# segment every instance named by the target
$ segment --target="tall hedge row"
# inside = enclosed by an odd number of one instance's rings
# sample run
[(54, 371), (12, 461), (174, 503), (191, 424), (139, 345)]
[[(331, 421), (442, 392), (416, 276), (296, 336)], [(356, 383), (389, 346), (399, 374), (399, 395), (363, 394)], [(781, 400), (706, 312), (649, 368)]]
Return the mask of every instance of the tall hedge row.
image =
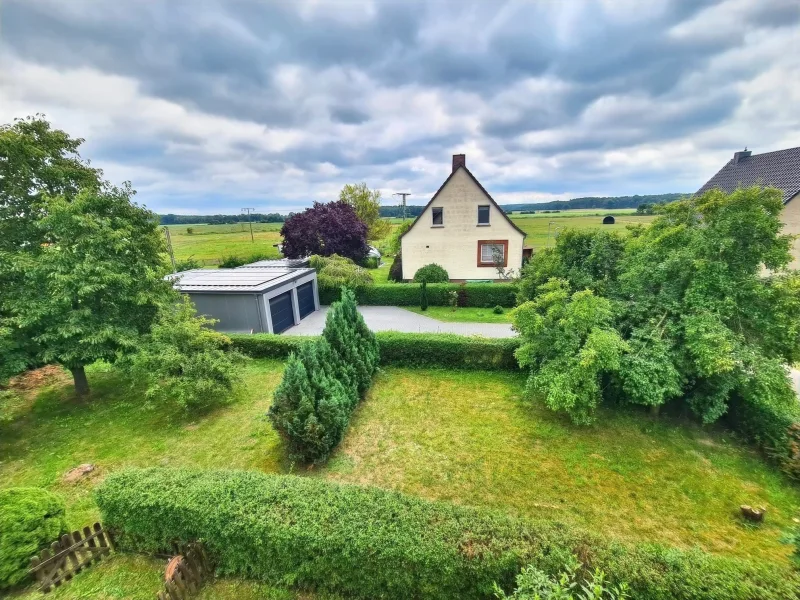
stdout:
[[(470, 283), (466, 284), (446, 283), (427, 284), (428, 302), (430, 306), (449, 306), (449, 292), (456, 290), (459, 295), (459, 305), (463, 306), (487, 308), (496, 306), (515, 307), (517, 287), (512, 283)], [(393, 284), (378, 284), (361, 287), (356, 290), (356, 299), (360, 305), (418, 306), (421, 298), (420, 283)], [(326, 288), (319, 286), (320, 304), (331, 304), (340, 297), (340, 288)]]
[(274, 427), (286, 442), (289, 455), (294, 459), (307, 463), (319, 463), (325, 460), (342, 439), (353, 410), (370, 385), (379, 362), (379, 349), (374, 334), (369, 330), (357, 309), (353, 292), (344, 288), (340, 301), (333, 304), (328, 312), (322, 337), (309, 339), (290, 353), (281, 383), (277, 387), (268, 415)]
[(220, 573), (287, 584), (308, 589), (324, 589), (357, 598), (449, 600), (455, 598), (475, 600), (492, 598), (493, 581), (510, 590), (520, 568), (529, 563), (551, 575), (556, 574), (568, 556), (576, 553), (591, 567), (601, 567), (612, 581), (627, 581), (636, 600), (798, 600), (800, 577), (786, 565), (708, 555), (699, 551), (683, 551), (650, 544), (635, 546), (613, 542), (560, 524), (515, 519), (493, 511), (432, 502), (380, 489), (336, 484), (317, 479), (236, 471), (200, 471), (154, 468), (113, 473), (97, 488), (96, 497), (105, 525), (114, 529), (120, 549), (151, 552), (167, 548), (172, 541), (202, 539), (218, 561)]
[[(519, 338), (485, 338), (474, 336), (462, 336), (454, 334), (425, 334), (390, 332), (376, 332), (375, 337), (378, 344), (381, 365), (390, 366), (461, 368), (494, 370), (499, 369), (518, 370), (518, 365), (513, 353), (519, 345)], [(318, 339), (311, 336), (306, 337), (269, 334), (230, 334), (233, 346), (245, 354), (254, 358), (284, 358), (295, 352), (309, 340)]]

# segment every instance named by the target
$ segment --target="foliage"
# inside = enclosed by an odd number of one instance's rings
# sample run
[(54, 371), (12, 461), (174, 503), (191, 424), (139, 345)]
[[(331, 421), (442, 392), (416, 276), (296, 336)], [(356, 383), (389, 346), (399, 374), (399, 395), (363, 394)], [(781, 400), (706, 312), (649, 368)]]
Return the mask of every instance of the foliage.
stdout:
[(493, 309), (493, 313), (499, 315), (504, 313), (504, 309), (502, 306), (498, 305), (496, 305)]
[(355, 298), (350, 290), (345, 289), (339, 302), (335, 303), (328, 312), (322, 338), (307, 342), (301, 346), (296, 354), (290, 354), (284, 376), (274, 395), (274, 399), (269, 411), (269, 417), (274, 427), (286, 441), (290, 456), (305, 463), (317, 464), (325, 461), (341, 440), (355, 406), (369, 387), (378, 365), (379, 349), (374, 334), (368, 329), (356, 307)]
[(50, 241), (47, 236), (48, 232), (37, 225), (46, 204), (47, 197), (61, 196), (69, 203), (83, 188), (100, 188), (102, 172), (89, 166), (79, 155), (78, 150), (84, 139), (70, 137), (65, 131), (53, 129), (43, 115), (37, 115), (0, 126), (0, 252), (12, 252), (23, 251), (34, 254), (39, 252), (43, 244)]
[(367, 243), (367, 225), (360, 220), (355, 210), (347, 203), (340, 201), (323, 204), (316, 201), (312, 207), (300, 213), (294, 214), (287, 219), (280, 232), (283, 237), (283, 254), (288, 258), (303, 258), (314, 254), (325, 256), (336, 254), (350, 259), (357, 263), (361, 262), (367, 255), (369, 250)]
[(158, 215), (159, 221), (161, 225), (175, 225), (186, 224), (190, 225), (199, 224), (211, 224), (209, 225), (244, 223), (248, 222), (257, 223), (283, 223), (287, 217), (278, 213), (252, 213), (248, 215), (243, 213), (237, 213), (228, 215), (221, 214), (211, 215), (178, 215), (174, 214)]
[(395, 282), (399, 283), (403, 283), (402, 264), (402, 254), (398, 252), (395, 256), (389, 271), (388, 279)]
[(577, 423), (587, 424), (592, 422), (595, 409), (601, 400), (601, 381), (604, 376), (619, 371), (621, 358), (628, 346), (611, 326), (612, 316), (611, 304), (607, 299), (595, 296), (589, 289), (569, 295), (569, 283), (560, 279), (552, 279), (540, 288), (538, 297), (519, 306), (512, 313), (514, 324), (524, 341), (516, 353), (520, 366), (531, 368), (526, 390), (529, 395), (540, 395), (551, 410), (564, 411)]
[(187, 227), (186, 230), (187, 234), (192, 235), (194, 233), (194, 229), (191, 227)]
[(223, 256), (220, 261), (219, 268), (237, 268), (244, 265), (263, 260), (268, 260), (270, 256), (262, 252), (256, 252), (246, 256), (238, 256), (234, 255), (230, 256)]
[[(450, 290), (447, 295), (448, 307), (449, 305), (454, 312), (458, 306), (458, 298), (459, 296), (457, 290)], [(501, 313), (496, 314), (502, 314), (502, 307), (500, 307)]]
[(420, 287), (420, 307), (423, 312), (428, 309), (428, 305), (427, 282), (423, 281)]
[(30, 558), (59, 538), (61, 534), (66, 532), (65, 511), (63, 500), (52, 492), (37, 488), (9, 488), (0, 490), (0, 590), (16, 585), (26, 578)]
[(375, 256), (369, 256), (362, 261), (362, 266), (367, 269), (377, 269), (380, 265), (380, 259)]
[(145, 398), (160, 402), (173, 402), (188, 410), (203, 410), (226, 401), (239, 377), (238, 366), (243, 361), (243, 356), (230, 348), (231, 342), (228, 337), (211, 329), (215, 321), (196, 314), (196, 310), (189, 298), (184, 296), (180, 301), (162, 306), (149, 334), (142, 338), (138, 352), (123, 359), (122, 365), (131, 374), (135, 385), (146, 383)]
[(800, 566), (800, 520), (795, 519), (795, 523), (798, 523), (793, 528), (785, 533), (782, 539), (783, 542), (794, 546), (794, 550), (792, 554), (792, 559)]
[(181, 272), (196, 269), (202, 268), (202, 264), (196, 259), (190, 256), (186, 259), (182, 260), (176, 260), (175, 266), (176, 272)]
[[(485, 338), (473, 336), (461, 336), (454, 334), (432, 334), (385, 332), (377, 332), (375, 336), (379, 347), (380, 364), (384, 366), (403, 366), (457, 368), (496, 370), (515, 370), (519, 367), (513, 354), (520, 344), (517, 338)], [(253, 358), (284, 358), (293, 353), (297, 353), (306, 340), (317, 338), (269, 334), (231, 334), (233, 347)]]
[(152, 468), (111, 473), (95, 491), (105, 525), (117, 531), (117, 543), (122, 550), (152, 552), (167, 548), (173, 540), (203, 539), (218, 561), (220, 573), (276, 581), (286, 581), (308, 589), (327, 589), (358, 598), (488, 598), (496, 582), (504, 589), (510, 588), (520, 568), (529, 563), (550, 576), (559, 574), (565, 558), (580, 550), (591, 557), (589, 568), (602, 569), (612, 581), (628, 581), (631, 597), (641, 600), (787, 600), (798, 597), (800, 578), (786, 567), (660, 547), (656, 545), (628, 546), (561, 525), (540, 521), (521, 521), (490, 510), (433, 502), (381, 489), (332, 484), (316, 478), (269, 475), (248, 471), (196, 471)]
[[(500, 283), (472, 283), (466, 284), (444, 283), (426, 285), (430, 306), (448, 306), (450, 301), (450, 292), (455, 291), (458, 295), (458, 305), (484, 308), (497, 306), (514, 307), (517, 289), (514, 284)], [(359, 304), (381, 306), (419, 306), (420, 298), (420, 285), (410, 284), (399, 285), (392, 283), (390, 284), (377, 284), (360, 288), (354, 290)], [(320, 304), (329, 304), (336, 300), (340, 291), (339, 287), (323, 289), (320, 285)]]
[(399, 255), (402, 249), (401, 244), (401, 238), (410, 228), (413, 223), (413, 220), (408, 220), (403, 222), (394, 228), (388, 241), (385, 249), (387, 254), (394, 255)]
[(35, 238), (49, 241), (36, 252), (20, 251), (0, 255), (0, 280), (7, 276), (18, 283), (2, 294), (0, 312), (13, 341), (31, 346), (29, 351), (36, 363), (58, 362), (73, 371), (78, 394), (88, 393), (83, 367), (98, 360), (114, 362), (119, 356), (136, 351), (140, 335), (148, 331), (160, 304), (172, 295), (171, 285), (162, 279), (167, 269), (164, 260), (164, 241), (153, 214), (130, 200), (134, 192), (128, 186), (121, 188), (105, 186), (101, 188), (87, 188), (73, 197), (43, 197), (38, 220), (30, 224)]
[(309, 265), (317, 271), (319, 289), (334, 290), (338, 296), (342, 287), (353, 289), (358, 289), (362, 287), (372, 285), (373, 281), (370, 273), (365, 269), (357, 265), (350, 259), (335, 254), (330, 256), (311, 255)]
[(531, 565), (523, 569), (516, 579), (517, 586), (512, 596), (507, 596), (500, 587), (496, 586), (495, 594), (497, 598), (507, 600), (623, 600), (629, 597), (627, 584), (611, 585), (606, 581), (605, 573), (600, 568), (589, 572), (584, 579), (580, 571), (582, 565), (573, 557), (564, 564), (563, 570), (553, 578), (543, 571)]
[(367, 227), (368, 231), (367, 236), (368, 240), (377, 240), (389, 233), (391, 226), (389, 222), (380, 217), (380, 206), (381, 194), (380, 190), (370, 190), (365, 182), (354, 184), (346, 184), (340, 192), (339, 201), (347, 204), (353, 208), (358, 217)]
[(413, 279), (414, 283), (447, 283), (449, 280), (449, 275), (445, 269), (436, 263), (432, 263), (419, 268), (416, 272)]
[[(538, 253), (526, 268), (519, 286), (522, 299), (535, 297), (545, 278), (559, 277), (562, 282), (557, 310), (564, 313), (570, 300), (565, 291), (591, 290), (607, 304), (602, 325), (608, 362), (592, 375), (604, 378), (604, 393), (625, 402), (656, 407), (678, 397), (705, 423), (715, 422), (728, 411), (732, 397), (740, 397), (745, 406), (769, 405), (773, 411), (789, 411), (797, 402), (782, 364), (800, 360), (800, 274), (779, 271), (788, 263), (790, 236), (780, 235), (781, 194), (776, 190), (751, 187), (727, 195), (717, 190), (662, 207), (649, 229), (634, 229), (626, 239), (607, 232), (562, 232), (554, 249)], [(531, 377), (537, 392), (551, 396), (561, 394), (562, 379), (537, 373)], [(541, 348), (543, 331), (530, 325), (525, 342)], [(560, 329), (560, 337), (572, 341), (583, 337), (578, 325)], [(592, 389), (593, 405), (601, 399), (597, 383)], [(570, 345), (562, 359), (567, 361), (577, 349)], [(542, 359), (538, 356), (526, 363), (538, 369)], [(762, 275), (763, 265), (774, 271), (768, 278)], [(572, 396), (555, 404), (570, 404)]]

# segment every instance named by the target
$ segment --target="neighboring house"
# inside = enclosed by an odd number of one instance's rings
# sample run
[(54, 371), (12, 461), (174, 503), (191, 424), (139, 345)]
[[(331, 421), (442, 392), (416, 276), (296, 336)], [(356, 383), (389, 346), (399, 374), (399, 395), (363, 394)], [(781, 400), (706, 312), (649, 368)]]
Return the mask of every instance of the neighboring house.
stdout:
[[(751, 151), (746, 150), (734, 153), (733, 158), (696, 193), (700, 194), (717, 187), (728, 194), (737, 188), (751, 186), (757, 184), (777, 188), (782, 192), (784, 207), (782, 213), (782, 219), (785, 225), (783, 233), (796, 235), (800, 233), (800, 147), (753, 155)], [(796, 240), (792, 249), (793, 260), (789, 267), (795, 269), (800, 268), (800, 241)]]
[(437, 263), (447, 271), (452, 281), (495, 280), (499, 278), (497, 266), (518, 272), (522, 264), (524, 232), (511, 221), (465, 165), (465, 154), (453, 155), (452, 172), (401, 239), (403, 278), (410, 281), (419, 268), (431, 263)]

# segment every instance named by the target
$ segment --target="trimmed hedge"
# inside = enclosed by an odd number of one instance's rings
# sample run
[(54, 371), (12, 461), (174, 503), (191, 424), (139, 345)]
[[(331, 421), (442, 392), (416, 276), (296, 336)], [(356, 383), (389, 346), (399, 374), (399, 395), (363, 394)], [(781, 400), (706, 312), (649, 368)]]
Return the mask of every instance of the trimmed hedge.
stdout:
[[(515, 307), (517, 286), (509, 283), (470, 283), (466, 284), (446, 283), (427, 284), (429, 306), (449, 306), (449, 292), (454, 290), (459, 292), (459, 306), (490, 308), (496, 306)], [(419, 306), (421, 297), (420, 285), (415, 283), (393, 284), (378, 284), (361, 287), (355, 290), (357, 302), (361, 305), (398, 306)], [(324, 305), (331, 304), (340, 298), (340, 288), (326, 288), (319, 286), (319, 302)]]
[[(439, 367), (495, 370), (499, 369), (518, 370), (514, 352), (520, 343), (518, 338), (487, 338), (462, 336), (454, 334), (424, 334), (389, 332), (376, 332), (380, 353), (380, 364), (386, 366)], [(284, 358), (293, 352), (297, 352), (302, 344), (307, 340), (316, 338), (312, 336), (286, 336), (271, 334), (229, 334), (234, 348), (254, 358)]]
[(38, 488), (9, 488), (0, 490), (0, 590), (13, 586), (23, 581), (27, 576), (30, 558), (59, 538), (61, 534), (67, 531), (65, 519), (65, 508), (63, 500), (58, 496), (46, 490)]
[(172, 541), (203, 539), (223, 574), (265, 580), (307, 589), (324, 589), (358, 598), (411, 599), (489, 599), (494, 581), (509, 591), (522, 565), (531, 564), (554, 576), (569, 555), (576, 554), (591, 568), (603, 568), (611, 581), (627, 581), (636, 600), (797, 600), (800, 578), (790, 567), (649, 545), (633, 546), (609, 541), (560, 524), (517, 520), (495, 511), (432, 502), (377, 488), (336, 484), (317, 479), (239, 471), (206, 471), (154, 468), (113, 473), (97, 488), (96, 497), (105, 525), (114, 529), (119, 549), (152, 552), (168, 548)]

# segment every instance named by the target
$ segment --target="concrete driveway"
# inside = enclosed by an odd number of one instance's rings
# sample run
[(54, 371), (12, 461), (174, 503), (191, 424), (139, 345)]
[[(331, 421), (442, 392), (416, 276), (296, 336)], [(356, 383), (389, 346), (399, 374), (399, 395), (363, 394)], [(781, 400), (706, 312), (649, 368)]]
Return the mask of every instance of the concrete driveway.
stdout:
[[(478, 323), (466, 323), (444, 322), (397, 307), (389, 306), (359, 306), (358, 310), (363, 316), (368, 327), (374, 331), (394, 331), (410, 333), (451, 333), (461, 335), (476, 335), (493, 338), (506, 338), (515, 336), (510, 324)], [(282, 335), (293, 335), (300, 336), (321, 334), (324, 328), (328, 307), (324, 306), (304, 319), (298, 324), (284, 331)]]

